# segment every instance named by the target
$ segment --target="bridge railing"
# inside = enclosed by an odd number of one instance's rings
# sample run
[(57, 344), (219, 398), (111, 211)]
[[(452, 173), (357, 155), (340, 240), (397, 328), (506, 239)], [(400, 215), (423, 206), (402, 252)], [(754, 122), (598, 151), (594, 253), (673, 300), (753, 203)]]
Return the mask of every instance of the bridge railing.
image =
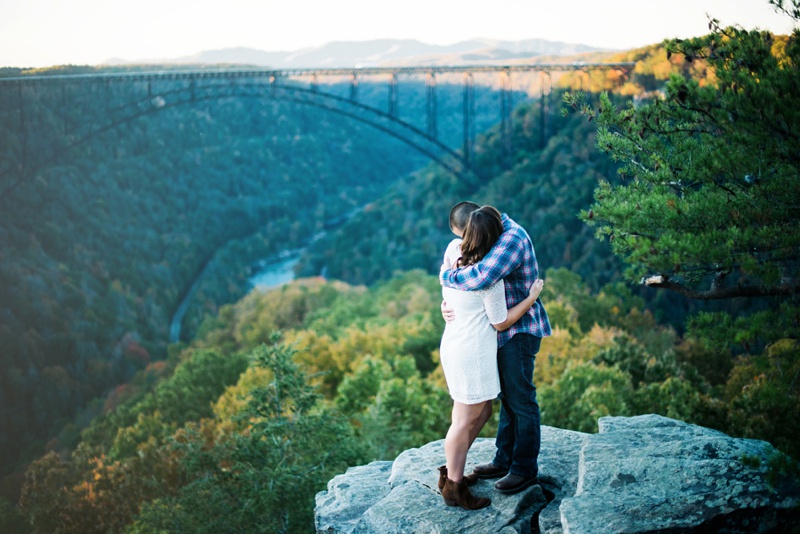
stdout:
[(277, 69), (216, 69), (107, 73), (35, 75), (30, 76), (0, 77), (0, 85), (13, 84), (33, 85), (71, 81), (94, 81), (98, 80), (121, 81), (176, 80), (206, 79), (273, 78), (337, 76), (424, 75), (430, 74), (467, 73), (485, 73), (554, 72), (616, 70), (628, 73), (634, 68), (635, 63), (629, 62), (587, 63), (576, 62), (572, 63), (545, 63), (517, 65), (412, 66), (402, 67), (309, 68)]

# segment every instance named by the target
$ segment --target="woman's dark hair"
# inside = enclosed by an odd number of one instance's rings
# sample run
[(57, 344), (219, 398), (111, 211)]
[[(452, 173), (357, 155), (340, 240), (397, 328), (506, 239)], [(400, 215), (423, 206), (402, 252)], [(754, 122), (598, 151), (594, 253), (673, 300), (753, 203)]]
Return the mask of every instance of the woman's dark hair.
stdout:
[(497, 209), (491, 206), (484, 206), (471, 213), (467, 222), (461, 244), (461, 256), (458, 267), (468, 266), (479, 262), (489, 251), (503, 232), (503, 227), (501, 215)]

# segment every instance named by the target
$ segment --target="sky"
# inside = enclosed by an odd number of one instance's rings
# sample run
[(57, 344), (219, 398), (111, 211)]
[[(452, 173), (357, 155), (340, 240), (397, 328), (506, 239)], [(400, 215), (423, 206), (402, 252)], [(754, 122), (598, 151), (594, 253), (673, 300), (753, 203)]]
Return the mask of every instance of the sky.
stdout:
[(332, 41), (360, 41), (383, 38), (414, 39), (427, 43), (444, 45), (474, 38), (511, 40), (544, 39), (611, 49), (628, 49), (659, 42), (666, 38), (699, 36), (708, 33), (708, 15), (727, 25), (737, 25), (785, 34), (792, 32), (793, 20), (777, 12), (764, 0), (393, 0), (171, 0), (0, 0), (0, 66), (39, 67), (65, 64), (96, 65), (114, 57), (129, 60), (157, 60), (187, 56), (206, 50), (245, 47), (268, 51), (290, 51), (319, 46)]

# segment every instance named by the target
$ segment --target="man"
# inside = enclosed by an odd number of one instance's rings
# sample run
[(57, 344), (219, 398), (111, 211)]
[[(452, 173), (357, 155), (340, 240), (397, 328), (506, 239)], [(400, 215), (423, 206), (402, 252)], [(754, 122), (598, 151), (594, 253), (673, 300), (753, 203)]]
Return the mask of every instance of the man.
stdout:
[[(512, 494), (538, 483), (538, 456), (541, 442), (540, 415), (533, 378), (535, 356), (540, 348), (541, 338), (551, 335), (549, 320), (541, 301), (537, 300), (534, 305), (519, 321), (503, 332), (498, 332), (498, 367), (501, 389), (500, 397), (501, 402), (500, 417), (496, 440), (496, 455), (491, 463), (475, 466), (474, 476), (487, 479), (503, 477), (494, 485), (501, 493)], [(532, 243), (526, 231), (506, 215), (502, 213), (503, 233), (489, 253), (477, 264), (465, 268), (443, 270), (440, 275), (443, 285), (462, 290), (478, 290), (486, 288), (503, 278), (507, 305), (510, 309), (526, 297), (530, 287), (538, 277), (539, 271)], [(462, 202), (451, 208), (450, 225), (456, 234), (462, 233), (471, 212), (480, 207), (472, 202)], [(445, 320), (452, 320), (452, 311), (443, 301), (442, 312)]]

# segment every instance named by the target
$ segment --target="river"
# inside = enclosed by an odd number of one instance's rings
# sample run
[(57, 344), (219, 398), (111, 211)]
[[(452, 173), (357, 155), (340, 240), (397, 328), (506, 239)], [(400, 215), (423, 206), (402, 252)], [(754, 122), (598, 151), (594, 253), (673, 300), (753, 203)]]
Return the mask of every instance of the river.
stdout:
[[(356, 208), (344, 214), (329, 220), (324, 224), (324, 229), (314, 235), (308, 244), (300, 248), (286, 250), (257, 262), (257, 272), (248, 280), (252, 289), (264, 290), (290, 282), (294, 279), (294, 268), (299, 261), (301, 256), (308, 246), (325, 236), (328, 231), (336, 229), (362, 210), (364, 208)], [(180, 342), (182, 322), (197, 288), (214, 260), (213, 256), (202, 268), (183, 297), (170, 322), (170, 343)]]
[(253, 289), (266, 290), (290, 282), (294, 279), (294, 268), (299, 261), (302, 250), (286, 251), (274, 257), (259, 262), (260, 266), (258, 272), (249, 279), (250, 284)]
[[(304, 249), (297, 249), (282, 252), (258, 262), (258, 271), (248, 279), (252, 289), (266, 290), (290, 282), (294, 279), (294, 267), (298, 263)], [(197, 288), (214, 260), (213, 259), (207, 263), (193, 282), (177, 309), (172, 318), (170, 326), (170, 343), (177, 343), (180, 339), (182, 322), (194, 294)]]

